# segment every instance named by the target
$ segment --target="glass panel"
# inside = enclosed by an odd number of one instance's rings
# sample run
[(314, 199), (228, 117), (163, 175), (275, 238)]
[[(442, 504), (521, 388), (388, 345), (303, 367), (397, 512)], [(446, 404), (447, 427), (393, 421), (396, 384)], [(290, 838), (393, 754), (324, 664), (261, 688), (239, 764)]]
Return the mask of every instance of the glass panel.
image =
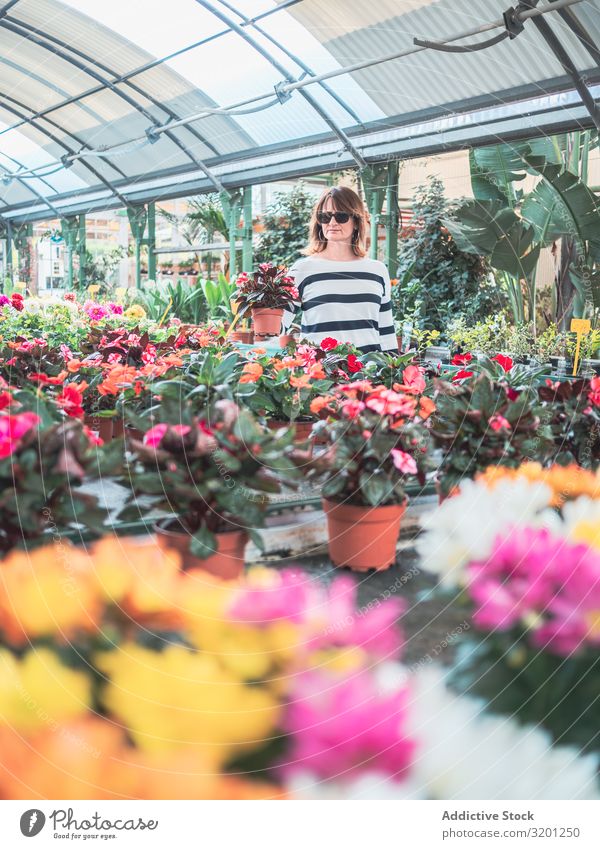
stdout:
[(218, 19), (192, 0), (170, 0), (166, 6), (163, 0), (103, 0), (62, 0), (65, 4), (77, 11), (84, 14), (106, 26), (156, 57), (162, 57), (218, 32), (224, 28)]

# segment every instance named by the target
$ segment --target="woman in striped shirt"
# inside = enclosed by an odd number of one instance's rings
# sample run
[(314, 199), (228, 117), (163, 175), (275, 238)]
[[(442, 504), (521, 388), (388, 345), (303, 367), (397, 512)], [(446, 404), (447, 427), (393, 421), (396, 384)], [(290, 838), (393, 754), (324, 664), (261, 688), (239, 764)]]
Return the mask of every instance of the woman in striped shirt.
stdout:
[[(297, 261), (289, 270), (299, 292), (298, 306), (302, 311), (301, 336), (318, 346), (326, 337), (333, 337), (340, 343), (351, 343), (364, 352), (398, 350), (392, 312), (390, 276), (383, 262), (367, 258), (365, 249), (368, 215), (362, 199), (348, 187), (335, 187), (326, 191), (315, 206), (310, 223), (310, 240), (305, 257)], [(293, 321), (295, 314), (292, 310), (285, 310), (283, 318), (284, 332)]]

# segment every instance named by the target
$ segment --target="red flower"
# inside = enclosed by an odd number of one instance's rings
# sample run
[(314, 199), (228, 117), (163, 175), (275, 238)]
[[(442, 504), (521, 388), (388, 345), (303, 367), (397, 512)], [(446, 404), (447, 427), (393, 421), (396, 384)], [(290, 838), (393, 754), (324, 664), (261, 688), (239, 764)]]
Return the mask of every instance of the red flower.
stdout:
[(40, 422), (40, 417), (31, 412), (27, 412), (17, 415), (5, 415), (0, 417), (0, 458), (5, 458), (11, 455), (18, 447), (17, 443), (25, 434)]
[(0, 392), (0, 411), (6, 408), (12, 404), (13, 400), (12, 395), (8, 391), (4, 390), (5, 391)]
[(83, 429), (84, 434), (86, 435), (90, 443), (97, 446), (102, 446), (104, 443), (103, 439), (93, 431), (87, 426), (84, 426)]
[(489, 419), (489, 424), (492, 429), (497, 432), (503, 429), (507, 430), (511, 430), (511, 426), (507, 419), (500, 414), (496, 414)]
[(67, 375), (67, 371), (61, 371), (56, 377), (50, 377), (44, 373), (33, 373), (28, 375), (28, 379), (35, 382), (46, 385), (52, 385), (57, 386), (62, 384)]
[(461, 370), (456, 372), (452, 378), (452, 381), (455, 382), (472, 377), (474, 373), (471, 371), (465, 370)]
[(361, 370), (363, 366), (362, 362), (359, 361), (356, 355), (350, 354), (347, 359), (347, 368), (350, 373), (355, 373)]
[(501, 354), (497, 354), (492, 360), (498, 363), (502, 368), (506, 372), (510, 371), (513, 366), (513, 361), (510, 357)]
[(338, 341), (332, 337), (327, 337), (321, 341), (320, 348), (326, 352), (332, 350), (338, 346)]
[(451, 363), (453, 365), (467, 365), (473, 360), (472, 353), (468, 352), (463, 354), (457, 354), (452, 358)]
[(506, 392), (506, 393), (508, 397), (511, 401), (514, 401), (519, 397), (520, 393), (515, 389), (511, 387), (507, 387)]
[(14, 293), (11, 297), (11, 303), (14, 308), (18, 311), (22, 311), (24, 309), (23, 296), (18, 293)]
[(64, 410), (68, 416), (76, 418), (83, 418), (84, 412), (82, 405), (83, 399), (83, 390), (87, 387), (87, 383), (83, 382), (79, 384), (74, 383), (65, 385), (62, 392), (57, 396), (56, 401), (57, 405)]

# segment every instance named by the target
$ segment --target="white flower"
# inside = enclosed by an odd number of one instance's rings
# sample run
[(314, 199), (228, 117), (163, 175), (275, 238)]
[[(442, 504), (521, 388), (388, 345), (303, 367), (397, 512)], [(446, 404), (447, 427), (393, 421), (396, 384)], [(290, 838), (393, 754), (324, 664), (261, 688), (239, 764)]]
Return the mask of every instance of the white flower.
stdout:
[(575, 542), (584, 542), (595, 547), (600, 547), (600, 499), (593, 499), (587, 496), (582, 496), (574, 500), (566, 502), (562, 509), (561, 535), (566, 537)]
[(484, 483), (468, 480), (462, 483), (459, 494), (444, 501), (442, 505), (422, 519), (422, 525), (425, 531), (417, 540), (417, 550), (421, 557), (421, 567), (439, 575), (441, 583), (450, 586), (464, 584), (464, 569), (469, 562), (486, 558), (491, 553), (493, 542), (498, 535), (507, 532), (512, 525), (545, 526), (553, 528), (559, 522), (558, 517), (549, 511), (540, 512), (549, 506), (552, 495), (551, 490), (544, 484), (520, 479), (499, 481), (492, 489)]
[(486, 714), (479, 700), (455, 694), (445, 687), (441, 669), (433, 666), (418, 671), (411, 680), (412, 698), (407, 732), (420, 742), (415, 758), (411, 781), (419, 798), (452, 799), (600, 799), (597, 781), (598, 758), (594, 755), (582, 756), (576, 747), (558, 746), (552, 747), (549, 733), (533, 726), (520, 726), (514, 719)]

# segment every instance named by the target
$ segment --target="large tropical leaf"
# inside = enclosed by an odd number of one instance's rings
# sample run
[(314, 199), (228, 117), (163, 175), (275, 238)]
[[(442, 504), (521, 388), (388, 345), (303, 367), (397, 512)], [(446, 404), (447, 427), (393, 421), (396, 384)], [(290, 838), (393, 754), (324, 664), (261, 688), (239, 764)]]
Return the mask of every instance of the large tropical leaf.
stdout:
[(596, 239), (600, 245), (600, 205), (595, 195), (578, 177), (556, 165), (547, 163), (540, 165), (536, 158), (529, 157), (529, 161), (536, 172), (542, 176), (543, 180), (527, 198), (522, 207), (522, 215), (536, 229), (536, 238), (545, 244), (567, 235), (576, 238), (580, 252), (585, 253), (585, 242), (592, 242), (592, 253), (596, 250)]

